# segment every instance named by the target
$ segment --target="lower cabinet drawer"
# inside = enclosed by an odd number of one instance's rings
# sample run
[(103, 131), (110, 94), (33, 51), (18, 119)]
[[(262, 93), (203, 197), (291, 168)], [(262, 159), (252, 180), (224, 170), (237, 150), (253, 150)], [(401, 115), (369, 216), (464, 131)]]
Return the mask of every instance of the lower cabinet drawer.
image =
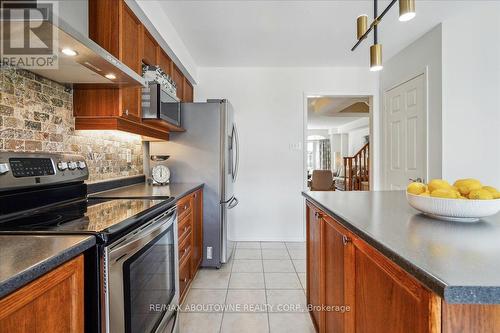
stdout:
[(193, 227), (193, 223), (192, 213), (190, 213), (179, 221), (178, 230), (178, 237), (179, 243), (182, 243), (185, 238), (187, 234), (191, 232)]
[(189, 260), (189, 257), (191, 254), (192, 245), (191, 242), (192, 235), (190, 231), (189, 232), (184, 238), (179, 245), (179, 264), (182, 265), (182, 264), (185, 260)]
[(182, 300), (184, 295), (191, 280), (191, 268), (190, 261), (188, 260), (184, 260), (186, 261), (180, 263), (179, 274), (179, 285), (180, 299)]

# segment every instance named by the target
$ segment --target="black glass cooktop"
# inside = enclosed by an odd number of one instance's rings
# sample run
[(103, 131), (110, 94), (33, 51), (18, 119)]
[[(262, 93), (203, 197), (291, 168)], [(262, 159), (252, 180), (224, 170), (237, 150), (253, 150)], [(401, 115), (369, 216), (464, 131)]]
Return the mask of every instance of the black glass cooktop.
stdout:
[(9, 219), (0, 219), (0, 231), (7, 232), (27, 232), (34, 233), (38, 232), (59, 233), (74, 233), (117, 234), (126, 230), (136, 224), (147, 221), (150, 215), (153, 216), (159, 211), (165, 209), (165, 206), (172, 202), (173, 198), (166, 200), (122, 199), (105, 200), (99, 199), (86, 199), (78, 200), (63, 204), (25, 212)]

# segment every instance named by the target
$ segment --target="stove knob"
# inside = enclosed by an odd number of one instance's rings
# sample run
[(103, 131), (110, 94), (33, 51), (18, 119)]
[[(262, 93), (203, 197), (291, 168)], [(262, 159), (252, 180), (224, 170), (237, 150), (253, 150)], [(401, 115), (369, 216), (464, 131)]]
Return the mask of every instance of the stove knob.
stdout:
[(64, 170), (68, 169), (68, 163), (66, 162), (61, 161), (57, 163), (57, 167), (60, 171), (64, 171)]
[(68, 163), (68, 166), (69, 170), (75, 170), (77, 167), (77, 163), (72, 161)]
[(85, 169), (86, 167), (86, 163), (83, 161), (78, 161), (77, 164), (79, 169)]

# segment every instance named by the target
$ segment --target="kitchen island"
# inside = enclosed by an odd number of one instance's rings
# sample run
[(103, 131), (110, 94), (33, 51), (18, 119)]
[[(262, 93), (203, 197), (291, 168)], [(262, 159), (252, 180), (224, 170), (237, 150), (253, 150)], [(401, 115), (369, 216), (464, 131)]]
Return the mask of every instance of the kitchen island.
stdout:
[(368, 192), (353, 191), (349, 192), (304, 192), (307, 202), (307, 258), (308, 272), (307, 291), (308, 303), (314, 305), (346, 305), (351, 307), (350, 313), (343, 313), (313, 310), (311, 314), (318, 330), (327, 332), (333, 330), (363, 332), (366, 328), (371, 332), (383, 331), (400, 332), (496, 332), (500, 330), (500, 295), (500, 271), (497, 266), (500, 260), (500, 214), (471, 224), (446, 222), (433, 219), (421, 214), (408, 205), (404, 192), (396, 191)]

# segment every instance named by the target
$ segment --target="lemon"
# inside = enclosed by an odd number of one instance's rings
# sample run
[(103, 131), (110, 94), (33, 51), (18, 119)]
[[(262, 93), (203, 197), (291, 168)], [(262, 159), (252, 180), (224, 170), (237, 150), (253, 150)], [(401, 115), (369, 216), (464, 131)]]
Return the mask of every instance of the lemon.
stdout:
[(426, 191), (421, 193), (420, 192), (419, 196), (423, 196), (430, 197), (430, 192)]
[(470, 179), (463, 179), (457, 180), (453, 185), (457, 188), (461, 195), (468, 196), (471, 191), (478, 190), (482, 188), (482, 185), (480, 181), (476, 179), (468, 178)]
[(500, 199), (500, 192), (497, 192), (493, 194), (493, 198), (496, 199)]
[(440, 188), (431, 192), (430, 195), (432, 197), (444, 198), (455, 199), (459, 196), (457, 194), (453, 189), (449, 188)]
[(482, 189), (477, 189), (479, 190), (472, 190), (469, 194), (469, 199), (476, 200), (490, 200), (494, 198), (492, 193), (486, 190)]
[(429, 191), (432, 194), (436, 190), (441, 189), (445, 189), (449, 190), (453, 188), (451, 186), (447, 181), (440, 179), (434, 179), (430, 181), (428, 185)]
[(407, 192), (416, 195), (418, 195), (426, 191), (426, 187), (427, 188), (425, 184), (418, 182), (411, 182), (407, 187)]
[(485, 186), (481, 188), (484, 190), (486, 190), (493, 194), (498, 193), (498, 190), (495, 188), (491, 186)]

